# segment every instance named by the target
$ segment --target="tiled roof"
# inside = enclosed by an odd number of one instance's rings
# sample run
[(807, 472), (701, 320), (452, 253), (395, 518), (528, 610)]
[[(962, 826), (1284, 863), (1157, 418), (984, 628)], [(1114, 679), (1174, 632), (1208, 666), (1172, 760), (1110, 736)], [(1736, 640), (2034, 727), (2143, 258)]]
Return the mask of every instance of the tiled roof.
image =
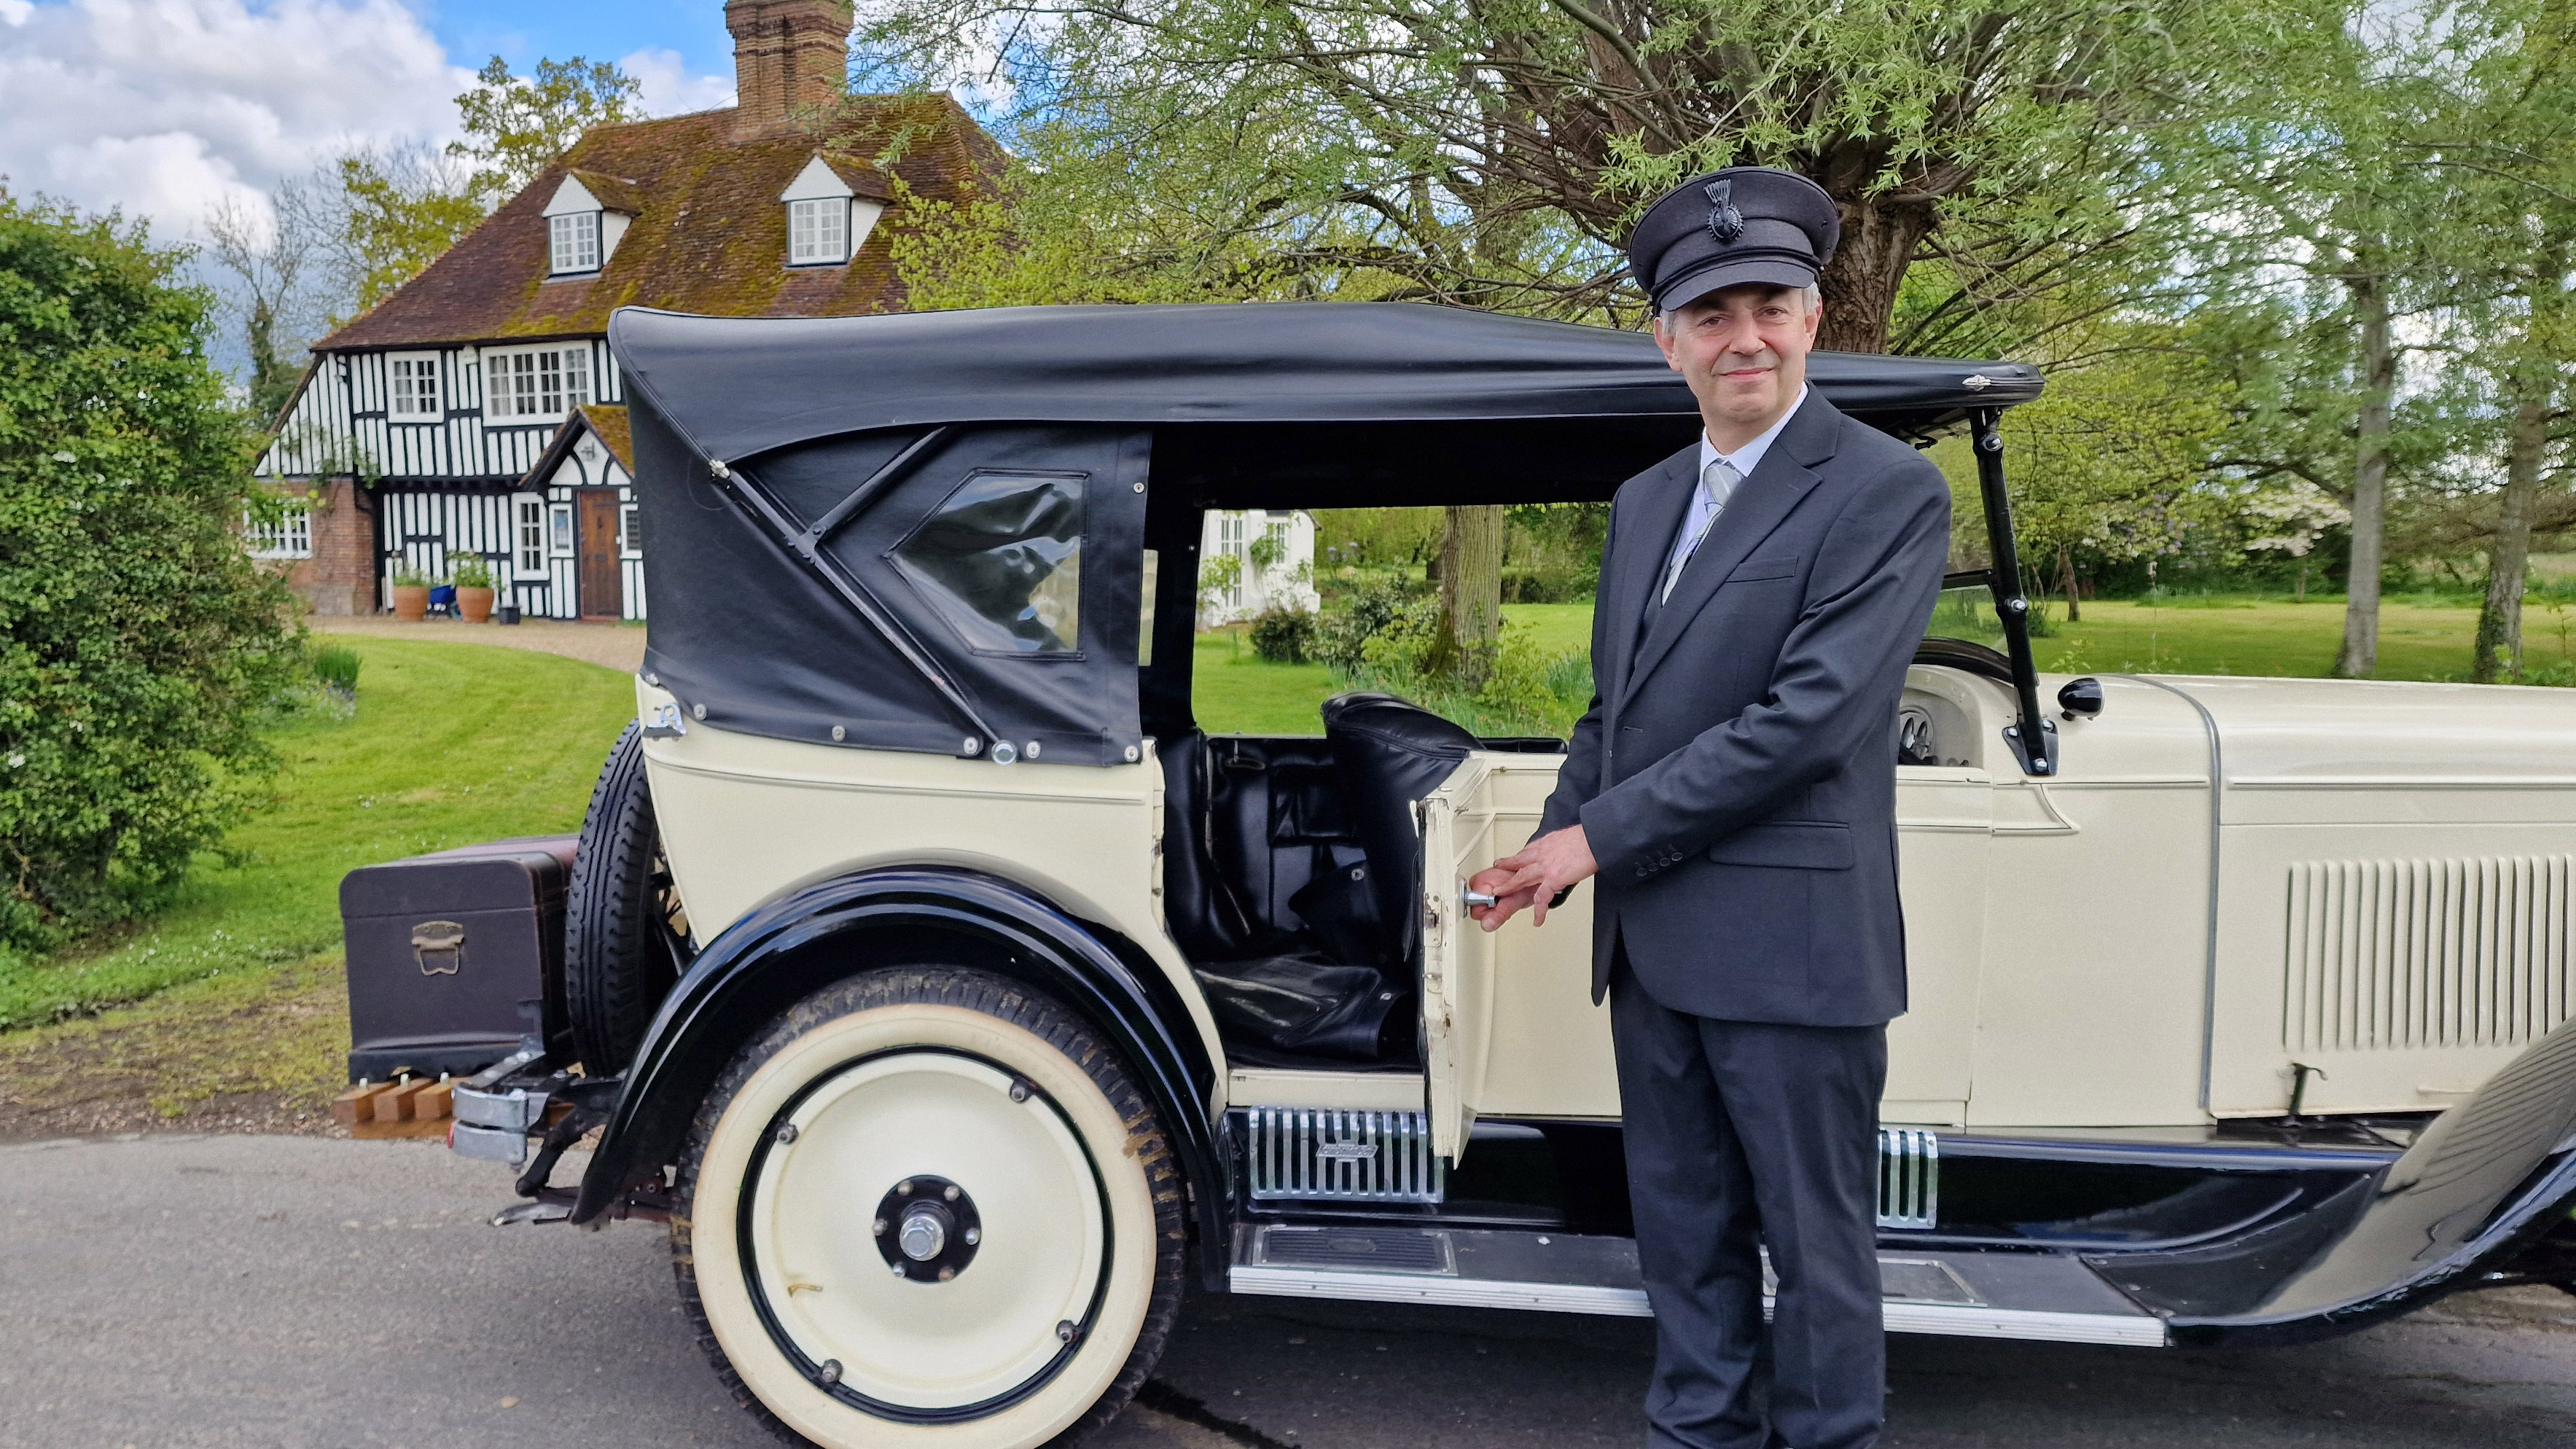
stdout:
[(598, 436), (616, 460), (631, 477), (635, 473), (630, 426), (626, 407), (621, 405), (587, 404), (579, 410), (590, 431)]
[[(900, 310), (904, 301), (881, 224), (847, 266), (788, 268), (785, 209), (777, 198), (820, 148), (817, 138), (802, 128), (778, 128), (738, 139), (731, 109), (595, 128), (554, 168), (537, 178), (425, 270), (374, 308), (315, 345), (317, 351), (468, 342), (517, 337), (602, 334), (614, 307), (641, 305), (712, 315), (825, 316)], [(829, 138), (834, 167), (862, 197), (887, 198), (887, 182), (866, 163), (901, 138), (903, 153), (892, 169), (917, 194), (946, 200), (969, 172), (997, 170), (1003, 154), (987, 135), (946, 96), (872, 96), (853, 98)], [(635, 208), (634, 220), (604, 269), (595, 276), (549, 281), (548, 236), (542, 213), (567, 172), (577, 172), (602, 202)]]

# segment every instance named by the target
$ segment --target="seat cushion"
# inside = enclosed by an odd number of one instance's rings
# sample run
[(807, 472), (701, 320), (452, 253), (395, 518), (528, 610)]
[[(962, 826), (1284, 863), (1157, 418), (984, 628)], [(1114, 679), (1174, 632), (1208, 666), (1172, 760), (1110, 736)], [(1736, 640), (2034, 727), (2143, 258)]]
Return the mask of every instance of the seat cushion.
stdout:
[(1462, 727), (1395, 695), (1357, 691), (1332, 697), (1322, 707), (1325, 728), (1342, 788), (1344, 812), (1367, 859), (1382, 925), (1379, 964), (1391, 968), (1411, 964), (1419, 937), (1421, 878), (1419, 839), (1411, 806), (1440, 786), (1479, 744), (1475, 736)]

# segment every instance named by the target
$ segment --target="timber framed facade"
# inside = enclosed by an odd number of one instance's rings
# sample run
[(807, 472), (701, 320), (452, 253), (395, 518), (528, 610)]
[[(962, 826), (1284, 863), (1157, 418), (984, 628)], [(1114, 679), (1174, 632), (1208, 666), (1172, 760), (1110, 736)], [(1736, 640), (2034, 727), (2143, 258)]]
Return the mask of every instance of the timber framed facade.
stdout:
[(906, 299), (878, 223), (904, 194), (951, 201), (1003, 160), (1001, 150), (947, 97), (843, 95), (840, 64), (783, 66), (763, 37), (849, 33), (846, 0), (732, 0), (725, 13), (736, 40), (738, 107), (598, 128), (421, 273), (322, 342), (256, 471), (275, 490), (351, 501), (341, 527), (313, 530), (313, 556), (289, 573), (316, 613), (388, 609), (397, 572), (444, 579), (467, 557), (485, 560), (504, 599), (532, 618), (635, 620), (646, 617), (643, 541), (635, 528), (621, 380), (605, 339), (609, 313), (628, 304), (722, 316), (831, 316), (902, 310)]

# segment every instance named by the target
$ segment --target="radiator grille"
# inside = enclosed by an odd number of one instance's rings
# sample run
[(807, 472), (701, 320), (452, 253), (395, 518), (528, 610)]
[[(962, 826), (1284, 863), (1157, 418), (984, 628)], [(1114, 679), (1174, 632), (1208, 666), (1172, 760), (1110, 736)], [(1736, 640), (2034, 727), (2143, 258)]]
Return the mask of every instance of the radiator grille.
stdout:
[(1879, 1181), (1876, 1220), (1877, 1227), (1928, 1230), (1938, 1226), (1938, 1135), (1929, 1130), (1882, 1128), (1879, 1133)]
[(1290, 1199), (1417, 1203), (1440, 1203), (1445, 1189), (1445, 1162), (1432, 1151), (1427, 1113), (1258, 1108), (1237, 1114), (1245, 1128), (1250, 1196), (1257, 1201)]
[(2286, 910), (2284, 1044), (2292, 1050), (2322, 1051), (2515, 1045), (2538, 1039), (2570, 1015), (2571, 855), (2459, 859), (2301, 862), (2289, 867)]

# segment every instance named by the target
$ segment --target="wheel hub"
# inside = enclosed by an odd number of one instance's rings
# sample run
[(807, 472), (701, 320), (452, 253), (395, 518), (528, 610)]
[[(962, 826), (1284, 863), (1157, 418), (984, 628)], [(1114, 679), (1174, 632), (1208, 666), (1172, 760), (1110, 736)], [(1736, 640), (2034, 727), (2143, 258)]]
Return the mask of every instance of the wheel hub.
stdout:
[(871, 1227), (879, 1252), (893, 1273), (914, 1282), (941, 1283), (951, 1281), (971, 1263), (981, 1245), (981, 1219), (973, 1200), (960, 1186), (944, 1178), (924, 1174), (897, 1182), (879, 1203)]

